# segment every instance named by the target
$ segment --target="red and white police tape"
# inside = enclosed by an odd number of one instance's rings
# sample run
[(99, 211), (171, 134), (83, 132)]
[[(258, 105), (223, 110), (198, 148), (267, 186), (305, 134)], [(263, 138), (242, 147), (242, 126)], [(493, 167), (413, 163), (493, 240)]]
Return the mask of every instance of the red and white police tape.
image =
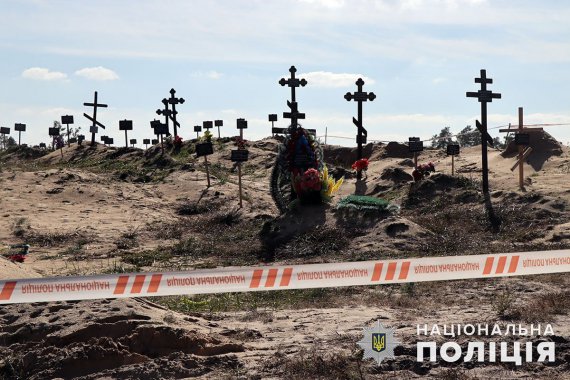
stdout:
[(25, 279), (0, 281), (0, 304), (131, 297), (218, 293), (289, 289), (299, 289), (400, 283), (498, 277), (566, 272), (570, 272), (570, 250), (556, 250), (500, 254), (415, 258), (406, 259), (298, 265), (224, 268), (173, 272), (161, 272)]

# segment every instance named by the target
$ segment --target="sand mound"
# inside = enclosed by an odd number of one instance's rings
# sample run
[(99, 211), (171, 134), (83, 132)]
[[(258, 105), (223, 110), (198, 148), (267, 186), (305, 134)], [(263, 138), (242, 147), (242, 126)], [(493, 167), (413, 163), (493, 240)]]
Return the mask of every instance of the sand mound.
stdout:
[(396, 142), (389, 142), (386, 146), (382, 157), (387, 158), (412, 158), (414, 154), (409, 151), (409, 147), (407, 145)]
[[(540, 170), (545, 162), (552, 156), (559, 156), (563, 154), (562, 144), (555, 139), (548, 133), (544, 131), (539, 131), (535, 132), (529, 132), (530, 138), (530, 146), (533, 150), (526, 162), (533, 167), (536, 171)], [(518, 146), (512, 140), (501, 154), (502, 157), (508, 158), (516, 156), (518, 153)]]
[(455, 197), (454, 201), (463, 203), (475, 201), (479, 200), (478, 190), (480, 186), (475, 182), (464, 177), (451, 176), (443, 173), (437, 173), (419, 182), (415, 182), (410, 185), (407, 202), (406, 200), (407, 205), (416, 205), (433, 199), (439, 196), (444, 196)]
[(14, 263), (0, 256), (0, 280), (14, 279), (27, 278), (32, 278), (41, 277), (38, 273), (31, 269), (32, 268), (27, 267), (25, 263), (20, 264), (18, 263)]
[(412, 175), (400, 168), (396, 167), (394, 168), (385, 168), (380, 176), (381, 179), (391, 181), (395, 183), (405, 182), (412, 181), (413, 179)]
[[(3, 326), (0, 343), (0, 378), (46, 379), (59, 377), (91, 379), (104, 377), (145, 379), (194, 377), (206, 374), (220, 366), (229, 367), (238, 365), (236, 357), (224, 355), (244, 351), (244, 347), (227, 339), (215, 331), (223, 331), (215, 323), (170, 312), (146, 301), (131, 299), (127, 300), (105, 300), (5, 306), (0, 311), (0, 320)], [(168, 322), (176, 322), (177, 327), (170, 326)]]
[[(350, 167), (357, 159), (357, 148), (342, 147), (338, 146), (324, 145), (323, 148), (324, 160), (328, 163), (335, 165), (346, 167)], [(371, 158), (374, 152), (379, 146), (371, 143), (363, 146), (363, 158)]]

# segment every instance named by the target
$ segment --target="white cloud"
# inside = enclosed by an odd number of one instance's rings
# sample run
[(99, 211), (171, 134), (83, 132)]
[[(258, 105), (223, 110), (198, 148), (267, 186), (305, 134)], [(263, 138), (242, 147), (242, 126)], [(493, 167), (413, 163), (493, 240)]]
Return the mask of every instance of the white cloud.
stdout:
[(223, 75), (223, 73), (218, 72), (214, 70), (209, 70), (211, 71), (204, 72), (200, 71), (196, 71), (191, 74), (192, 77), (199, 78), (204, 78), (216, 80), (221, 78)]
[(432, 83), (436, 85), (442, 83), (446, 81), (446, 78), (441, 77), (437, 77), (432, 80)]
[(50, 81), (55, 80), (63, 80), (67, 78), (67, 76), (65, 73), (54, 71), (50, 71), (49, 69), (45, 68), (36, 67), (32, 67), (25, 70), (21, 74), (23, 78), (38, 80)]
[(120, 78), (113, 70), (100, 66), (95, 67), (89, 67), (78, 70), (75, 73), (75, 75), (83, 77), (90, 80), (105, 81), (112, 80), (116, 80)]
[(345, 5), (345, 1), (343, 0), (298, 0), (302, 3), (307, 3), (312, 5), (316, 5), (322, 7), (333, 9), (341, 8)]
[(332, 88), (345, 87), (350, 87), (354, 85), (358, 78), (362, 78), (366, 84), (375, 84), (374, 80), (361, 74), (339, 73), (320, 71), (314, 71), (316, 72), (311, 72), (299, 74), (298, 77), (306, 79), (311, 86), (318, 87)]

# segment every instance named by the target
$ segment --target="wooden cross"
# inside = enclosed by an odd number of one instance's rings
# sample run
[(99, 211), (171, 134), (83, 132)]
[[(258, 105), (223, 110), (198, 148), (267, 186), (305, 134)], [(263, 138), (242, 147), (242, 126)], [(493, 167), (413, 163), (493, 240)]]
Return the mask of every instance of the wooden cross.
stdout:
[[(525, 149), (525, 144), (516, 140), (515, 142), (518, 146), (518, 158), (516, 163), (511, 169), (511, 171), (515, 169), (519, 165), (519, 187), (522, 191), (524, 188), (524, 166), (523, 168), (524, 160), (529, 156), (533, 149), (529, 147)], [(509, 129), (500, 129), (499, 132), (504, 133), (516, 132), (515, 137), (523, 136), (526, 132), (534, 132), (543, 131), (543, 128), (525, 128), (523, 121), (523, 107), (518, 107), (518, 128), (511, 129), (509, 123)]]
[(168, 100), (168, 102), (172, 107), (171, 114), (171, 118), (173, 122), (174, 126), (174, 133), (175, 139), (178, 135), (177, 134), (177, 129), (180, 125), (178, 121), (176, 120), (176, 116), (178, 112), (176, 110), (176, 105), (178, 104), (182, 104), (186, 101), (182, 98), (176, 98), (175, 95), (176, 91), (172, 88), (170, 91), (171, 96)]
[(88, 119), (93, 122), (91, 132), (92, 133), (91, 146), (95, 146), (95, 137), (97, 126), (99, 126), (104, 129), (106, 129), (104, 125), (97, 121), (97, 108), (105, 108), (109, 105), (105, 104), (98, 103), (98, 94), (96, 90), (94, 93), (94, 103), (83, 103), (84, 107), (85, 106), (93, 107), (93, 115), (92, 117), (84, 113), (84, 116)]
[[(480, 69), (480, 77), (474, 79), (475, 83), (480, 83), (481, 87), (479, 91), (475, 92), (466, 92), (466, 96), (477, 98), (481, 105), (481, 123), (476, 123), (482, 135), (482, 179), (483, 193), (487, 194), (489, 192), (488, 175), (487, 144), (490, 137), (487, 131), (487, 103), (492, 102), (492, 99), (501, 99), (501, 93), (494, 93), (487, 89), (487, 84), (492, 84), (493, 82), (492, 78), (486, 78), (486, 69)], [(492, 139), (491, 144), (492, 146)]]
[[(169, 120), (172, 116), (172, 111), (169, 109), (168, 104), (169, 106), (169, 102), (165, 97), (162, 101), (163, 105), (164, 105), (164, 109), (159, 109), (155, 112), (159, 115), (163, 115), (165, 117), (165, 121), (164, 125), (166, 126), (166, 130), (169, 131)], [(162, 139), (162, 134), (161, 136), (161, 141)], [(168, 132), (165, 134), (169, 134)]]
[[(358, 131), (357, 138), (358, 149), (357, 152), (357, 158), (359, 161), (362, 157), (362, 144), (366, 143), (367, 131), (362, 125), (362, 103), (368, 100), (373, 101), (377, 96), (372, 92), (368, 93), (363, 91), (362, 87), (366, 83), (359, 77), (355, 84), (357, 85), (357, 91), (353, 93), (347, 92), (344, 97), (348, 101), (353, 100), (357, 102), (358, 108), (358, 119), (353, 118), (353, 122), (356, 126)], [(357, 172), (357, 180), (360, 180), (362, 178), (362, 174), (359, 169)]]
[[(238, 176), (239, 198), (239, 207), (241, 208), (243, 207), (242, 196), (242, 177), (241, 162), (238, 162)], [(240, 118), (236, 120), (237, 128), (240, 132), (240, 141), (243, 141), (243, 129), (247, 129), (247, 120), (243, 119), (244, 118)]]
[(291, 66), (289, 70), (291, 75), (289, 79), (281, 78), (279, 83), (282, 87), (286, 85), (291, 88), (291, 101), (287, 101), (287, 103), (291, 111), (292, 112), (284, 112), (282, 117), (291, 119), (291, 125), (293, 129), (297, 128), (299, 119), (304, 119), (306, 114), (298, 112), (298, 105), (296, 101), (296, 97), (295, 88), (300, 86), (304, 87), (308, 82), (304, 79), (299, 79), (295, 77), (296, 70), (295, 66)]

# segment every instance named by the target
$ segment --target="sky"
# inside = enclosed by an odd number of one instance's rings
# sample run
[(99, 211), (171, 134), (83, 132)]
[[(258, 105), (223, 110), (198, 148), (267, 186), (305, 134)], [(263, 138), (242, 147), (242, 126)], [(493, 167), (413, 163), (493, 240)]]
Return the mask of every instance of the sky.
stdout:
[[(133, 120), (134, 129), (128, 138), (152, 138), (150, 120), (163, 117), (155, 114), (172, 87), (186, 102), (177, 107), (183, 139), (195, 137), (192, 127), (206, 120), (223, 119), (222, 136), (236, 136), (236, 118), (248, 119), (244, 137), (253, 140), (270, 135), (269, 113), (279, 114), (276, 127), (288, 126), (282, 116), (291, 90), (278, 84), (280, 77), (288, 77), (291, 64), (297, 67), (297, 75), (309, 83), (296, 91), (300, 111), (307, 115), (301, 124), (323, 136), (326, 128), (329, 144), (355, 145), (356, 128), (351, 122), (357, 111), (356, 103), (344, 100), (344, 93), (356, 91), (355, 81), (360, 77), (365, 81), (364, 90), (374, 92), (378, 98), (363, 105), (363, 121), (369, 140), (406, 141), (411, 135), (427, 139), (447, 126), (456, 133), (479, 118), (480, 106), (476, 99), (466, 98), (465, 92), (479, 90), (474, 80), (483, 68), (494, 81), (488, 88), (503, 95), (489, 104), (489, 128), (517, 122), (517, 107), (525, 107), (525, 123), (570, 123), (570, 1), (437, 0), (160, 0), (100, 0), (91, 2), (72, 0), (1, 0), (0, 9), (0, 126), (10, 127), (15, 138), (14, 123), (27, 124), (22, 143), (49, 142), (48, 128), (64, 114), (75, 115), (75, 124), (87, 133), (91, 123), (82, 115), (93, 111), (82, 103), (92, 101), (96, 90), (100, 101), (110, 106), (98, 111), (98, 120), (107, 127), (102, 133), (115, 138), (115, 145), (124, 142), (124, 133), (119, 130), (119, 119)], [(546, 127), (553, 136), (564, 143), (570, 142), (570, 125)], [(491, 136), (499, 136), (498, 129), (491, 129)]]

